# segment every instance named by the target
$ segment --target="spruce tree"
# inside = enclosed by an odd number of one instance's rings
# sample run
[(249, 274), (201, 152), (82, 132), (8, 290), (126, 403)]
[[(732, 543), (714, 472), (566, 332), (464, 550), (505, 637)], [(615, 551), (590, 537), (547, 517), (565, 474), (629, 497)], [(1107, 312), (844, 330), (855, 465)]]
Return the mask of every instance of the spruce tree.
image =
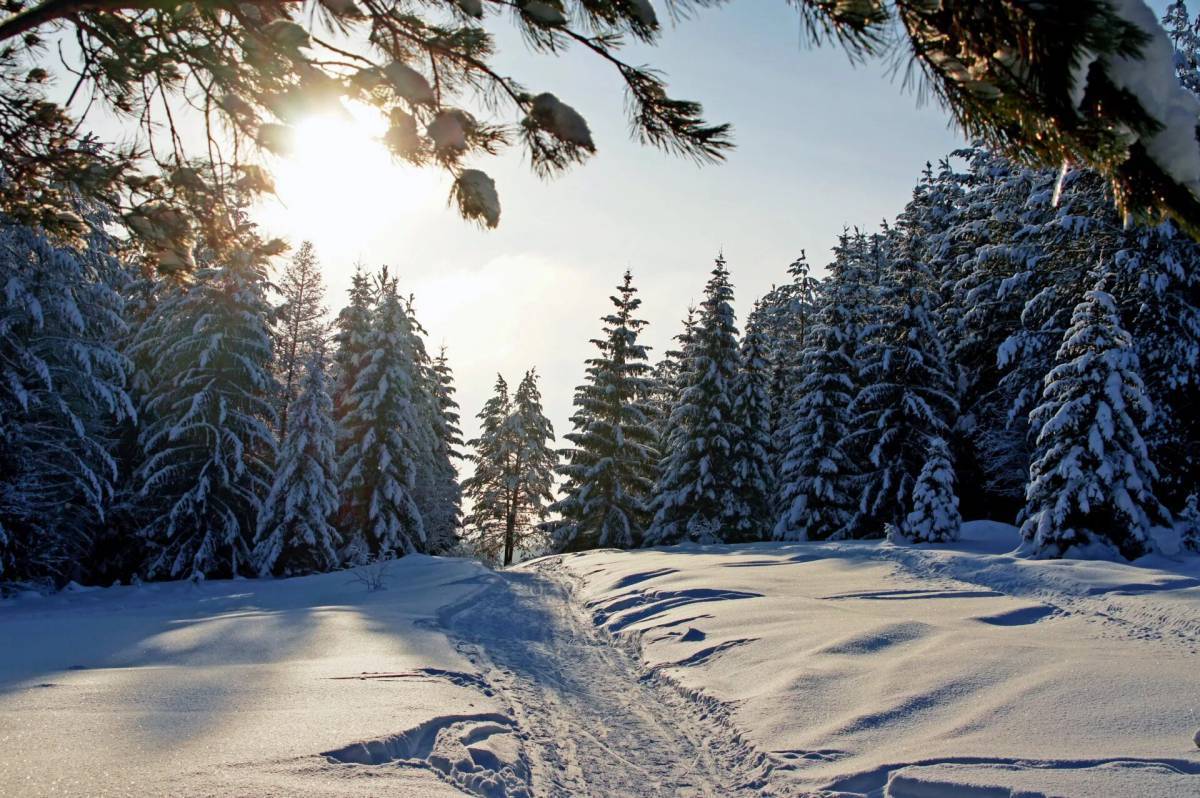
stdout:
[(515, 523), (509, 523), (505, 537), (505, 564), (511, 564), (521, 542), (528, 551), (539, 530), (539, 523), (545, 519), (553, 500), (554, 478), (558, 463), (557, 453), (552, 447), (554, 436), (553, 427), (543, 411), (536, 370), (531, 369), (524, 376), (515, 394), (513, 412), (510, 419), (518, 445), (515, 470), (511, 482), (510, 516)]
[(929, 453), (913, 488), (911, 509), (900, 530), (901, 534), (912, 543), (942, 543), (956, 540), (959, 536), (962, 522), (955, 487), (955, 475), (949, 445), (939, 437), (930, 442)]
[(427, 542), (423, 520), (413, 496), (417, 465), (423, 441), (419, 405), (421, 399), (412, 341), (414, 336), (406, 308), (391, 283), (377, 305), (360, 355), (350, 367), (357, 376), (346, 397), (344, 413), (338, 432), (341, 441), (338, 465), (341, 502), (338, 525), (346, 541), (342, 560), (354, 564), (400, 556), (423, 550)]
[(85, 211), (89, 224), (88, 246), (78, 249), (57, 245), (44, 233), (0, 217), (0, 531), (0, 581), (86, 579), (99, 564), (94, 559), (96, 542), (105, 536), (112, 499), (121, 475), (111, 453), (119, 424), (137, 417), (126, 386), (132, 366), (117, 348), (126, 331), (120, 283), (127, 280), (124, 267), (114, 258), (115, 243), (103, 229), (109, 220), (103, 213)]
[(152, 550), (146, 569), (148, 576), (184, 577), (231, 576), (252, 571), (251, 547), (263, 500), (271, 487), (276, 450), (274, 401), (279, 389), (271, 373), (272, 354), (265, 268), (246, 253), (225, 264), (200, 270), (193, 285), (174, 288), (166, 295), (139, 331), (131, 352), (148, 363), (140, 440), (145, 457), (135, 474), (143, 519), (142, 533)]
[(772, 505), (776, 489), (773, 465), (775, 457), (771, 424), (771, 368), (767, 357), (768, 343), (760, 329), (748, 328), (741, 347), (741, 368), (737, 375), (733, 411), (735, 422), (740, 429), (733, 446), (732, 489), (736, 499), (736, 507), (729, 517), (729, 541), (745, 541), (763, 539), (769, 535), (773, 521)]
[(1111, 292), (1118, 305), (1122, 324), (1129, 333), (1139, 361), (1139, 371), (1155, 414), (1155, 423), (1143, 432), (1149, 455), (1159, 474), (1154, 487), (1157, 497), (1171, 509), (1180, 509), (1197, 486), (1196, 474), (1200, 472), (1200, 415), (1193, 411), (1200, 403), (1200, 244), (1168, 222), (1154, 227), (1134, 227), (1124, 231), (1122, 247), (1105, 263), (1111, 263), (1115, 278)]
[(670, 430), (653, 500), (655, 515), (644, 541), (646, 545), (664, 545), (686, 540), (709, 542), (720, 541), (734, 522), (738, 508), (734, 490), (733, 447), (741, 430), (734, 413), (735, 386), (740, 366), (736, 326), (732, 307), (733, 291), (723, 256), (718, 258), (708, 283), (680, 386), (682, 390), (670, 416)]
[(299, 393), (289, 408), (290, 427), (281, 442), (273, 482), (259, 517), (254, 554), (257, 568), (261, 575), (274, 574), (286, 576), (330, 571), (339, 565), (338, 549), (342, 540), (332, 522), (339, 506), (335, 450), (335, 431), (332, 419), (332, 403), (328, 393), (323, 352), (318, 350), (310, 354), (305, 370), (298, 382)]
[(357, 380), (362, 357), (367, 347), (367, 338), (370, 332), (374, 302), (369, 278), (361, 265), (357, 263), (348, 294), (349, 302), (339, 313), (335, 321), (333, 339), (335, 346), (332, 363), (333, 390), (332, 395), (335, 422), (342, 423), (349, 408), (349, 395)]
[(857, 335), (856, 309), (847, 303), (859, 293), (858, 272), (847, 263), (835, 261), (823, 291), (822, 306), (803, 356), (804, 379), (796, 392), (796, 398), (787, 415), (782, 437), (785, 441), (779, 490), (781, 513), (774, 530), (776, 540), (819, 540), (841, 535), (853, 518), (857, 504), (855, 469), (845, 450), (848, 427), (848, 409), (856, 393), (857, 365), (855, 354)]
[(638, 342), (638, 335), (647, 323), (635, 316), (641, 303), (628, 270), (616, 296), (610, 297), (615, 312), (603, 317), (603, 337), (591, 340), (600, 353), (587, 361), (586, 382), (575, 390), (572, 432), (564, 436), (573, 446), (561, 453), (567, 461), (558, 471), (565, 479), (563, 498), (550, 508), (562, 516), (562, 522), (555, 526), (556, 545), (560, 550), (575, 551), (598, 547), (630, 548), (639, 545), (649, 521), (649, 502), (655, 478), (658, 455), (651, 397), (655, 387), (647, 360), (647, 348)]
[(1026, 510), (1022, 529), (1024, 553), (1039, 557), (1060, 557), (1098, 547), (1118, 552), (1130, 560), (1148, 551), (1150, 525), (1167, 517), (1154, 494), (1153, 483), (1157, 475), (1142, 436), (1153, 415), (1138, 370), (1138, 360), (1128, 333), (1122, 328), (1113, 296), (1100, 287), (1112, 281), (1106, 277), (1075, 307), (1071, 324), (1058, 351), (1054, 368), (1047, 374), (1041, 403), (1029, 416), (1037, 434), (1037, 452), (1030, 471)]
[(492, 396), (485, 402), (477, 417), (480, 423), (480, 436), (467, 442), (473, 451), (468, 457), (474, 467), (473, 474), (462, 482), (463, 493), (471, 509), (462, 522), (471, 536), (473, 545), (482, 558), (491, 562), (500, 562), (503, 558), (505, 534), (508, 520), (509, 482), (516, 451), (509, 419), (512, 414), (512, 402), (507, 383), (498, 373)]
[(1181, 84), (1194, 94), (1200, 94), (1200, 18), (1191, 19), (1184, 0), (1175, 0), (1167, 6), (1161, 21), (1174, 48), (1176, 73)]
[(545, 519), (552, 499), (553, 481), (557, 458), (550, 445), (554, 438), (552, 427), (542, 410), (535, 370), (530, 370), (525, 375), (514, 396), (510, 398), (505, 381), (498, 375), (495, 394), (488, 401), (479, 415), (482, 429), (480, 437), (473, 440), (475, 473), (463, 483), (464, 494), (471, 501), (472, 511), (464, 522), (472, 531), (477, 549), (486, 559), (506, 566), (512, 564), (518, 552), (526, 553), (539, 548), (540, 523)]
[(851, 537), (874, 537), (882, 534), (886, 524), (900, 529), (911, 507), (914, 486), (935, 441), (945, 442), (958, 408), (946, 354), (932, 310), (936, 303), (926, 284), (928, 276), (918, 264), (903, 260), (883, 274), (884, 286), (868, 315), (875, 321), (864, 330), (863, 340), (856, 355), (860, 370), (857, 381), (860, 387), (850, 409), (850, 430), (847, 440), (852, 457), (862, 457), (861, 487), (858, 512), (845, 533)]
[[(417, 318), (414, 297), (410, 295), (403, 302), (408, 321), (408, 350), (411, 354), (411, 371), (414, 377), (414, 399), (417, 424), (413, 442), (415, 476), (411, 494), (421, 515), (426, 535), (426, 552), (451, 550), (455, 544), (461, 501), (456, 469), (453, 464), (454, 454), (447, 439), (455, 434), (446, 428), (446, 420), (442, 417), (441, 380), (449, 375), (448, 364), (443, 363), (444, 374), (438, 373), (425, 345), (426, 331)], [(398, 278), (391, 278), (385, 265), (377, 276), (376, 289), (380, 297), (398, 289)]]
[(672, 410), (677, 403), (685, 385), (690, 362), (690, 349), (693, 342), (697, 317), (697, 309), (690, 305), (679, 333), (674, 336), (678, 348), (667, 350), (655, 366), (653, 372), (653, 392), (652, 396), (653, 414), (659, 457), (664, 457), (668, 454), (671, 428), (670, 417)]
[(428, 427), (428, 438), (418, 470), (418, 488), (416, 499), (424, 521), (428, 542), (428, 550), (432, 553), (447, 553), (456, 547), (462, 517), (461, 506), (462, 493), (455, 462), (462, 459), (461, 448), (463, 444), (459, 422), (458, 405), (454, 397), (453, 375), (443, 346), (436, 358), (429, 362), (424, 373), (426, 397), (425, 411)]
[(305, 240), (288, 263), (278, 282), (278, 288), (282, 296), (282, 304), (277, 308), (274, 319), (275, 349), (275, 375), (281, 387), (279, 402), (279, 440), (283, 440), (287, 433), (290, 407), (300, 392), (300, 385), (313, 354), (324, 347), (325, 325), (324, 287), (318, 260), (311, 242)]
[(747, 321), (746, 331), (756, 330), (765, 338), (765, 355), (772, 377), (771, 381), (772, 431), (778, 432), (785, 409), (794, 401), (794, 391), (803, 378), (801, 367), (802, 353), (817, 312), (817, 295), (819, 283), (811, 274), (806, 255), (802, 250), (799, 257), (788, 266), (789, 282), (773, 287), (755, 306)]

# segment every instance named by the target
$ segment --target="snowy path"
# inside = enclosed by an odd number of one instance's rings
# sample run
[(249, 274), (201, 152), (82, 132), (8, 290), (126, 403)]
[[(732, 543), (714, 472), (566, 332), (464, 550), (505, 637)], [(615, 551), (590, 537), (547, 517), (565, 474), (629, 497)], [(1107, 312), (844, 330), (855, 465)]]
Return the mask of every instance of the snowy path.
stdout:
[(570, 598), (568, 588), (560, 579), (538, 571), (554, 568), (552, 559), (533, 569), (497, 574), (484, 591), (441, 612), (438, 622), (455, 637), (459, 650), (471, 660), (514, 717), (530, 767), (531, 793), (535, 796), (750, 796), (779, 794), (764, 782), (770, 770), (765, 759), (746, 745), (726, 721), (723, 708), (693, 702), (653, 674), (643, 670), (624, 649), (602, 638)]

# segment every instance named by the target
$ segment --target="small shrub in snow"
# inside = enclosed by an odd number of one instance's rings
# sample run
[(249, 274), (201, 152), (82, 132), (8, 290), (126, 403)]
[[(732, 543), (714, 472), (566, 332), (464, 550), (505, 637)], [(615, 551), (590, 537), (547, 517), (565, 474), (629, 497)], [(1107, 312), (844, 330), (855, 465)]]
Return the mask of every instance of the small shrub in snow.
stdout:
[(351, 583), (362, 584), (368, 592), (376, 592), (386, 589), (386, 579), (391, 560), (379, 558), (369, 563), (353, 569)]
[(1198, 506), (1199, 499), (1195, 493), (1188, 497), (1186, 505), (1179, 515), (1180, 542), (1183, 549), (1200, 553), (1200, 506)]

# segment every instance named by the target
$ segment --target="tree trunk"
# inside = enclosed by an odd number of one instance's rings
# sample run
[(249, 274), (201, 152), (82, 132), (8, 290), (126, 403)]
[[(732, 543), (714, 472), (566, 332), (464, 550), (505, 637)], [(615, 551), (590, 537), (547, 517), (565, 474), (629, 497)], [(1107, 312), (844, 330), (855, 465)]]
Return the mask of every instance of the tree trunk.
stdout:
[(515, 546), (515, 526), (516, 518), (514, 513), (510, 512), (507, 516), (506, 521), (506, 526), (504, 548), (503, 565), (508, 566), (512, 564)]

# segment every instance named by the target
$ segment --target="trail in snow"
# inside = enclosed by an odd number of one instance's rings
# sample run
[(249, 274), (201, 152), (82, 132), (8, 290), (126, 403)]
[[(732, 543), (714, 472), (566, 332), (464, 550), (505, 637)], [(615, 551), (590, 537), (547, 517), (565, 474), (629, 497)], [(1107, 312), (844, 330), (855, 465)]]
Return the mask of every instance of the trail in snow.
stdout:
[(754, 796), (782, 794), (768, 783), (770, 763), (743, 741), (725, 717), (723, 708), (690, 699), (652, 672), (644, 670), (625, 649), (604, 638), (569, 598), (569, 587), (560, 579), (538, 571), (554, 568), (553, 558), (532, 569), (495, 574), (484, 591), (441, 612), (438, 623), (453, 636), (460, 651), (474, 662), (499, 698), (509, 705), (529, 766), (530, 792), (536, 796)]

